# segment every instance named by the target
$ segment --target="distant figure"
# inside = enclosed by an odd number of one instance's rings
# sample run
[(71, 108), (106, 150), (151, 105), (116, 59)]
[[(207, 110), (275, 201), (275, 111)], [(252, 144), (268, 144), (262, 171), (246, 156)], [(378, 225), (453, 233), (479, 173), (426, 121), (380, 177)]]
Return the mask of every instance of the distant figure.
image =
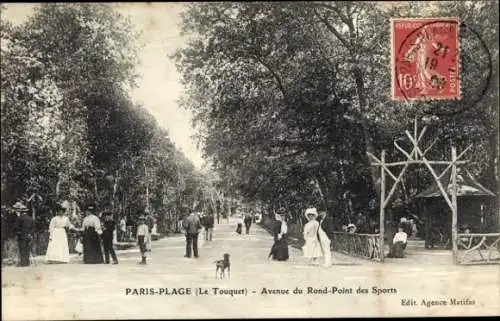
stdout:
[(189, 258), (191, 257), (191, 248), (193, 251), (195, 259), (199, 257), (198, 248), (198, 236), (200, 231), (202, 227), (199, 216), (194, 212), (190, 212), (192, 213), (183, 220), (183, 228), (185, 232), (186, 240), (186, 253), (184, 257)]
[(242, 234), (242, 232), (243, 222), (241, 218), (237, 218), (237, 226), (236, 231), (238, 234)]
[(52, 218), (50, 222), (49, 229), (50, 236), (49, 237), (49, 242), (46, 253), (46, 261), (49, 263), (69, 263), (70, 259), (69, 252), (68, 239), (66, 229), (70, 229), (74, 230), (75, 228), (67, 216), (64, 216), (64, 209), (58, 203), (57, 208), (57, 215)]
[(141, 255), (141, 261), (138, 263), (145, 265), (146, 263), (146, 245), (147, 239), (149, 232), (148, 226), (145, 223), (145, 217), (141, 215), (138, 220), (137, 232), (136, 233), (137, 244), (139, 247)]
[(151, 252), (152, 248), (152, 232), (154, 224), (154, 219), (152, 215), (150, 214), (149, 213), (146, 217), (146, 221), (145, 222), (148, 227), (148, 233), (146, 239), (146, 250), (149, 252)]
[(204, 224), (205, 230), (205, 240), (208, 241), (212, 241), (214, 224), (214, 216), (212, 215), (209, 215), (205, 216)]
[(418, 232), (418, 230), (417, 225), (414, 219), (410, 219), (409, 221), (411, 229), (411, 234), (408, 235), (411, 236), (416, 237)]
[(134, 238), (136, 233), (134, 233), (135, 224), (136, 224), (134, 220), (133, 219), (132, 215), (129, 215), (126, 220), (127, 230), (127, 239), (129, 240)]
[(158, 237), (159, 234), (158, 233), (157, 221), (155, 217), (153, 220), (153, 226), (151, 231), (152, 237), (155, 236), (153, 237)]
[(251, 214), (252, 213), (246, 213), (244, 219), (244, 223), (246, 230), (246, 234), (249, 234), (249, 232), (252, 222), (253, 218)]
[(407, 241), (407, 234), (408, 233), (404, 232), (404, 227), (400, 225), (398, 228), (398, 232), (394, 235), (393, 242), (391, 250), (387, 256), (387, 257), (392, 258), (404, 258), (404, 251), (406, 247)]
[(102, 235), (102, 229), (100, 221), (98, 217), (94, 213), (95, 208), (93, 204), (88, 204), (86, 210), (86, 216), (83, 221), (82, 225), (83, 231), (83, 260), (85, 264), (99, 264), (104, 263), (100, 239), (100, 235)]
[(17, 235), (18, 246), (19, 252), (19, 259), (18, 266), (23, 267), (30, 265), (30, 251), (35, 227), (35, 223), (33, 219), (28, 215), (29, 210), (22, 202), (18, 202), (13, 205), (13, 209), (18, 216), (15, 225), (15, 231)]
[(357, 232), (362, 234), (367, 233), (368, 233), (368, 223), (367, 219), (363, 213), (359, 212), (357, 218), (355, 225), (357, 228)]
[(126, 220), (125, 216), (122, 216), (119, 222), (119, 233), (118, 240), (121, 242), (125, 242), (126, 240), (127, 229), (126, 226)]

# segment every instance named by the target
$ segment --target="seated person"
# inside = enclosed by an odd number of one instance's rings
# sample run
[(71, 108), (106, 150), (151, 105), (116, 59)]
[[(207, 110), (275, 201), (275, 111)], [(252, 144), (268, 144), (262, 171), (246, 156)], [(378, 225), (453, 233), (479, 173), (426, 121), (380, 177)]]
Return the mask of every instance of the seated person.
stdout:
[(393, 242), (391, 250), (387, 256), (390, 258), (404, 258), (404, 253), (403, 253), (406, 247), (407, 243), (407, 233), (404, 232), (404, 227), (400, 225), (398, 228), (398, 232), (394, 235)]
[[(473, 246), (473, 238), (470, 236), (461, 236), (459, 239), (459, 245), (461, 242), (461, 245), (465, 248), (469, 248)], [(471, 234), (471, 230), (469, 227), (465, 226), (462, 228), (464, 229), (462, 233), (463, 234)]]

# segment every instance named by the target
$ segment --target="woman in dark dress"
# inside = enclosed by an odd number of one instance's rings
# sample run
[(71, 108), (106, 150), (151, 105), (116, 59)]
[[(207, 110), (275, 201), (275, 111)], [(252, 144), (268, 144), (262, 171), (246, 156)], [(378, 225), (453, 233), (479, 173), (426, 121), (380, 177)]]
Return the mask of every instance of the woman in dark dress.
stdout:
[(285, 215), (284, 210), (280, 210), (276, 216), (276, 221), (274, 227), (273, 226), (274, 243), (271, 249), (270, 253), (268, 257), (272, 257), (273, 260), (284, 261), (289, 260), (289, 255), (287, 237), (287, 224), (285, 220)]
[(94, 206), (92, 205), (88, 205), (86, 211), (87, 216), (84, 219), (82, 224), (83, 232), (83, 260), (85, 264), (100, 264), (104, 262), (101, 246), (100, 235), (102, 235), (102, 230), (100, 221), (98, 217), (93, 214)]

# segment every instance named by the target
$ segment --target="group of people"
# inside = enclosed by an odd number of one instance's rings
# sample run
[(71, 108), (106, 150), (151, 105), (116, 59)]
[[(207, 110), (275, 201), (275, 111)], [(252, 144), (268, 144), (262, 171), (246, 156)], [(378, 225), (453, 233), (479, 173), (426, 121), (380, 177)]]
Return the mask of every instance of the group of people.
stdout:
[(251, 214), (253, 213), (247, 212), (243, 215), (242, 223), (241, 221), (237, 223), (237, 227), (236, 231), (238, 234), (242, 234), (242, 230), (244, 224), (245, 228), (245, 229), (247, 236), (250, 232), (250, 228), (254, 220), (254, 215)]
[[(76, 228), (65, 214), (66, 209), (58, 204), (57, 215), (50, 220), (49, 229), (50, 236), (46, 254), (47, 263), (68, 263), (70, 259), (68, 240), (68, 232), (73, 231), (80, 235), (77, 245), (77, 251), (83, 253), (83, 263), (88, 264), (110, 263), (110, 256), (113, 264), (118, 264), (117, 256), (113, 246), (116, 224), (111, 211), (104, 211), (100, 219), (96, 214), (94, 204), (89, 204), (84, 208), (85, 214), (81, 228)], [(322, 258), (324, 259), (323, 266), (328, 267), (332, 265), (331, 248), (331, 234), (333, 230), (332, 223), (324, 209), (309, 208), (305, 210), (304, 216), (307, 221), (303, 230), (304, 245), (302, 248), (304, 257), (310, 259), (310, 264), (319, 265)], [(199, 233), (205, 229), (205, 241), (213, 241), (214, 215), (205, 215), (200, 212), (193, 212), (184, 218), (182, 226), (186, 239), (186, 248), (185, 257), (199, 257), (198, 242)], [(19, 214), (16, 226), (20, 259), (18, 265), (27, 267), (30, 263), (30, 245), (33, 238), (34, 228), (34, 220), (27, 214), (29, 210), (21, 202), (17, 202), (12, 208)], [(288, 229), (285, 210), (279, 210), (275, 217), (275, 223), (272, 229), (274, 241), (268, 257), (278, 261), (285, 261), (289, 259), (288, 242)], [(144, 216), (139, 216), (136, 232), (136, 240), (141, 252), (141, 259), (140, 264), (146, 264), (146, 252), (151, 251), (151, 236), (154, 231)], [(403, 251), (406, 247), (408, 235), (406, 222), (401, 222), (392, 242), (392, 246), (388, 257), (404, 257)], [(254, 218), (252, 214), (246, 213), (243, 219), (243, 224), (239, 222), (237, 232), (241, 234), (242, 225), (244, 224), (248, 235)], [(348, 232), (355, 233), (356, 227), (352, 224), (348, 228)], [(120, 221), (119, 227), (120, 231), (124, 222)]]
[(205, 214), (201, 212), (197, 212), (193, 211), (187, 216), (183, 219), (182, 224), (182, 229), (185, 235), (186, 239), (186, 249), (184, 257), (191, 258), (193, 253), (194, 258), (199, 258), (198, 240), (199, 234), (203, 228), (205, 231), (205, 241), (213, 241), (213, 232), (215, 220), (214, 216), (210, 214)]
[[(95, 213), (95, 208), (93, 204), (86, 206), (86, 215), (82, 224), (82, 228), (78, 230), (83, 233), (82, 238), (82, 246), (83, 262), (86, 264), (98, 264), (105, 263), (110, 264), (110, 255), (114, 264), (118, 264), (117, 256), (113, 246), (114, 233), (116, 225), (113, 215), (111, 211), (104, 211), (101, 220)], [(139, 216), (135, 235), (137, 244), (139, 247), (141, 255), (141, 260), (138, 264), (146, 264), (146, 253), (151, 251), (152, 234), (154, 234), (154, 225), (148, 221), (144, 215)], [(49, 256), (49, 251), (47, 251), (47, 259), (51, 260)], [(101, 241), (104, 254), (104, 256), (101, 249)], [(52, 245), (49, 242), (49, 248)]]
[[(310, 264), (316, 265), (320, 265), (320, 259), (324, 258), (323, 266), (328, 267), (332, 265), (332, 260), (330, 247), (331, 241), (332, 222), (327, 215), (326, 210), (320, 209), (319, 211), (315, 208), (307, 208), (304, 214), (307, 222), (304, 226), (303, 235), (305, 243), (302, 248), (304, 257), (309, 259)], [(289, 259), (288, 242), (287, 238), (288, 228), (286, 221), (285, 210), (279, 210), (276, 216), (276, 222), (273, 229), (274, 242), (268, 257), (278, 261), (285, 261)]]
[[(84, 209), (85, 216), (80, 227), (76, 227), (65, 214), (67, 210), (62, 204), (56, 204), (56, 214), (50, 221), (48, 229), (49, 237), (45, 258), (48, 264), (70, 263), (69, 233), (74, 232), (77, 237), (75, 249), (83, 258), (83, 264), (96, 264), (107, 263), (118, 264), (118, 259), (113, 245), (117, 240), (115, 229), (118, 227), (111, 211), (107, 210), (98, 216), (94, 204), (87, 204)], [(29, 209), (20, 201), (11, 206), (17, 216), (14, 228), (17, 239), (19, 254), (18, 266), (29, 266), (31, 262), (30, 255), (35, 233), (35, 221), (29, 214)], [(140, 216), (137, 226), (136, 240), (141, 252), (141, 259), (140, 264), (146, 264), (146, 252), (151, 251), (151, 235), (155, 234), (155, 224), (150, 224), (145, 216)], [(121, 221), (116, 232), (123, 232)]]
[(81, 228), (76, 228), (64, 214), (65, 210), (60, 204), (57, 209), (57, 215), (52, 218), (49, 225), (49, 242), (46, 254), (46, 261), (49, 263), (69, 263), (70, 259), (68, 241), (68, 231), (73, 231), (82, 236), (78, 239), (77, 250), (81, 251), (83, 255), (83, 263), (90, 264), (110, 263), (110, 255), (114, 264), (118, 264), (116, 253), (113, 247), (113, 241), (115, 226), (116, 225), (111, 211), (105, 211), (102, 216), (102, 221), (95, 213), (95, 207), (92, 203), (85, 207), (85, 217), (83, 220)]

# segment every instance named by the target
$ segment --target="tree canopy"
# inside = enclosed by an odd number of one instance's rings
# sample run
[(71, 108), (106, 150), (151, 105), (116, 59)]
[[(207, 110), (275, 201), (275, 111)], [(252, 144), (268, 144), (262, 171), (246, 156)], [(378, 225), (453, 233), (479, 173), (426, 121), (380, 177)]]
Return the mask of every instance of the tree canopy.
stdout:
[(109, 5), (83, 4), (44, 4), (36, 7), (34, 13), (22, 25), (14, 26), (7, 21), (1, 23), (2, 57), (1, 61), (2, 167), (2, 205), (11, 205), (18, 200), (30, 200), (41, 216), (50, 216), (56, 202), (68, 201), (79, 207), (90, 201), (97, 203), (100, 209), (109, 208), (120, 214), (134, 216), (147, 211), (168, 218), (186, 208), (192, 208), (194, 204), (211, 199), (212, 186), (174, 145), (165, 129), (161, 128), (145, 108), (133, 102), (129, 92), (136, 84), (135, 67), (138, 61), (135, 31), (128, 20)]
[[(379, 173), (371, 168), (366, 153), (387, 149), (389, 158), (398, 157), (392, 141), (410, 127), (416, 117), (429, 126), (429, 145), (435, 136), (442, 138), (432, 149), (432, 157), (449, 159), (451, 142), (460, 150), (474, 142), (474, 151), (471, 155), (473, 171), (495, 191), (498, 182), (494, 179), (498, 123), (497, 94), (492, 84), (486, 84), (487, 91), (475, 108), (460, 108), (461, 112), (453, 114), (433, 112), (433, 103), (392, 101), (390, 97), (390, 18), (426, 12), (430, 16), (457, 16), (485, 41), (494, 66), (498, 62), (498, 46), (493, 45), (499, 32), (488, 27), (495, 5), (490, 2), (440, 2), (426, 9), (422, 3), (404, 3), (388, 6), (365, 2), (251, 3), (191, 3), (183, 16), (183, 31), (191, 41), (174, 55), (186, 89), (183, 105), (195, 114), (196, 123), (206, 158), (213, 159), (214, 165), (231, 191), (249, 200), (260, 200), (272, 207), (283, 206), (298, 214), (306, 206), (324, 203), (336, 218), (357, 210), (369, 211), (378, 194)], [(400, 198), (409, 199), (416, 190), (430, 183), (431, 177), (417, 168), (411, 168), (400, 192)], [(462, 102), (454, 103), (453, 108), (466, 107), (484, 83), (473, 83), (482, 76), (475, 72), (466, 72), (462, 80), (467, 92)], [(470, 43), (464, 43), (463, 68), (469, 70), (474, 62), (469, 58), (484, 51), (479, 42), (472, 43), (473, 34), (462, 28), (460, 33)], [(478, 69), (486, 73), (487, 64), (483, 64)], [(498, 69), (494, 67), (493, 76), (498, 75)]]

